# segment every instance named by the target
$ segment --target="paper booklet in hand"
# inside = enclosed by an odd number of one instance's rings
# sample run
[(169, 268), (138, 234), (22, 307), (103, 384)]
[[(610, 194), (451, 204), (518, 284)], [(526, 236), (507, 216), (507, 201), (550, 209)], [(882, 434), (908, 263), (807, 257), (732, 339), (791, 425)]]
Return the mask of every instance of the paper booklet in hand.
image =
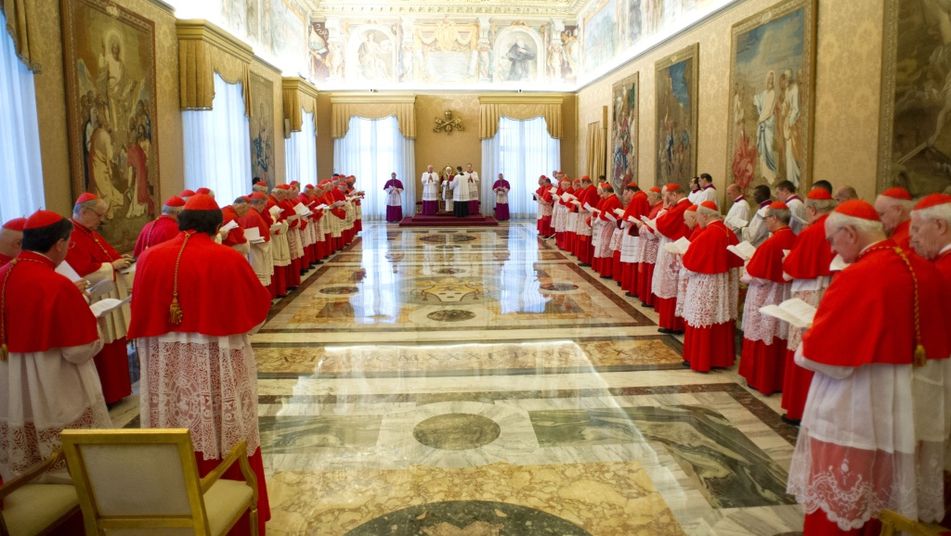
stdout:
[(112, 279), (105, 279), (89, 287), (86, 291), (90, 296), (94, 298), (103, 294), (107, 293), (116, 289), (115, 284)]
[(817, 309), (809, 304), (798, 298), (792, 298), (782, 302), (777, 305), (773, 304), (761, 307), (759, 308), (760, 313), (785, 321), (795, 327), (804, 329), (808, 328), (812, 325)]
[(301, 216), (305, 216), (310, 215), (310, 211), (302, 202), (298, 202), (294, 207), (295, 213)]
[(106, 314), (116, 309), (129, 301), (131, 297), (131, 295), (121, 300), (113, 298), (106, 298), (91, 304), (90, 309), (96, 318), (100, 318)]
[(652, 230), (656, 231), (657, 229), (656, 225), (656, 221), (651, 219), (647, 216), (642, 214), (641, 219), (642, 221), (649, 226)]
[(845, 262), (841, 255), (836, 254), (836, 255), (833, 259), (830, 264), (830, 271), (841, 271), (850, 265)]
[(624, 210), (620, 208), (616, 208), (613, 212), (619, 216), (624, 214)]
[(729, 245), (725, 248), (732, 253), (733, 253), (745, 261), (748, 261), (755, 253), (756, 247), (746, 240), (735, 245)]
[(259, 243), (264, 241), (260, 233), (260, 229), (257, 227), (250, 227), (244, 229), (244, 238), (248, 241), (254, 243)]
[(57, 265), (54, 271), (66, 277), (71, 281), (76, 281), (82, 278), (69, 263), (63, 260), (59, 265)]
[(681, 255), (685, 254), (690, 246), (690, 242), (684, 237), (682, 237), (677, 240), (673, 242), (669, 242), (664, 245), (665, 250), (671, 253)]
[(561, 195), (561, 197), (562, 201), (566, 202), (573, 198), (574, 197), (570, 194), (566, 192)]
[(552, 194), (557, 194), (557, 188), (553, 186), (551, 188), (550, 186), (549, 192)]
[(276, 205), (270, 208), (269, 211), (271, 215), (273, 220), (277, 220), (280, 215), (282, 211), (281, 208)]
[(239, 227), (239, 225), (236, 220), (231, 220), (225, 224), (220, 227), (219, 232), (226, 235), (232, 230)]

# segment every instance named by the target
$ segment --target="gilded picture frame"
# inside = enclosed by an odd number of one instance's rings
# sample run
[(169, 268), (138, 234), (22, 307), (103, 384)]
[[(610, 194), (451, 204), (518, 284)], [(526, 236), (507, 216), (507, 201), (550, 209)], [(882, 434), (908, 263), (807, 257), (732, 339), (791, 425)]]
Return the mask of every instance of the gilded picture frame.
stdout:
[(159, 164), (155, 61), (156, 39), (153, 22), (108, 0), (61, 0), (68, 141), (72, 193), (74, 198), (83, 192), (96, 193), (110, 205), (99, 231), (119, 251), (131, 250), (142, 226), (154, 218), (161, 203), (158, 197)]
[(883, 52), (879, 128), (877, 193), (893, 185), (906, 187), (915, 197), (935, 192), (951, 192), (951, 108), (951, 67), (945, 59), (951, 49), (951, 43), (945, 43), (940, 30), (942, 20), (951, 17), (951, 11), (936, 4), (932, 10), (924, 9), (922, 3), (884, 0)]
[(675, 181), (687, 190), (691, 176), (695, 176), (697, 168), (697, 149), (699, 53), (699, 43), (694, 43), (660, 60), (655, 63), (655, 124), (656, 128), (655, 141), (655, 179), (659, 185)]
[(638, 178), (639, 120), (640, 104), (639, 71), (613, 84), (612, 89), (611, 155), (612, 183), (617, 187), (623, 188), (626, 175), (636, 180)]
[(816, 0), (785, 0), (732, 25), (727, 150), (726, 184), (736, 182), (744, 191), (763, 183), (771, 187), (783, 180), (790, 180), (801, 191), (807, 191), (812, 182), (815, 94)]

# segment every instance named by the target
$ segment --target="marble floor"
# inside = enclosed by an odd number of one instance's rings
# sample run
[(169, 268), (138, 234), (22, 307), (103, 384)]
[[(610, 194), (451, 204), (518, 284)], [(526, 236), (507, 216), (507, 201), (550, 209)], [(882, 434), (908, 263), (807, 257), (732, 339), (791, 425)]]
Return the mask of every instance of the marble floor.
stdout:
[[(700, 375), (681, 367), (680, 341), (656, 331), (656, 315), (548, 242), (537, 240), (533, 223), (515, 223), (494, 228), (401, 228), (379, 224), (366, 225), (361, 237), (350, 247), (311, 272), (297, 292), (275, 304), (268, 322), (252, 340), (258, 361), (260, 424), (272, 514), (268, 534), (477, 536), (488, 535), (794, 535), (802, 529), (802, 510), (783, 492), (796, 430), (779, 419), (778, 396), (764, 398), (749, 390), (733, 370)], [(116, 418), (134, 425), (136, 408), (134, 399), (112, 410)]]

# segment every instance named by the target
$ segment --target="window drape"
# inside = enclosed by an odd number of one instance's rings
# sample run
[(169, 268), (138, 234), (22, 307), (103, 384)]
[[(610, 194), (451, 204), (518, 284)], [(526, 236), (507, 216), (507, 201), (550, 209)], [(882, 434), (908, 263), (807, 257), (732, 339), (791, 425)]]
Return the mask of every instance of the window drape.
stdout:
[(503, 173), (511, 186), (509, 194), (509, 208), (512, 218), (534, 218), (536, 214), (536, 207), (531, 194), (538, 188), (537, 181), (540, 175), (550, 176), (552, 171), (560, 168), (560, 142), (549, 135), (545, 119), (541, 117), (521, 121), (504, 117), (499, 120), (498, 132), (493, 138), (482, 141), (482, 181), (481, 204), (483, 213), (489, 215), (493, 213), (495, 196), (491, 189), (499, 173)]
[(0, 223), (16, 217), (27, 216), (45, 205), (44, 185), (40, 152), (40, 146), (33, 73), (17, 56), (15, 46), (9, 33), (5, 31), (7, 22), (4, 14), (0, 11), (0, 173), (4, 174), (0, 182)]
[(251, 188), (251, 160), (249, 148), (250, 133), (241, 84), (228, 84), (219, 75), (215, 74), (215, 94), (211, 110), (183, 111), (185, 187), (193, 190), (204, 185), (213, 191), (220, 206), (228, 205), (238, 196), (247, 194)]
[(302, 122), (301, 131), (291, 133), (290, 137), (285, 140), (285, 158), (286, 182), (299, 181), (303, 184), (314, 184), (318, 181), (317, 172), (316, 137), (314, 122), (314, 114), (301, 110)]
[(403, 200), (403, 214), (409, 216), (415, 214), (416, 193), (414, 140), (406, 138), (401, 134), (396, 116), (391, 116), (380, 119), (368, 119), (351, 116), (346, 136), (334, 141), (334, 172), (356, 177), (356, 189), (365, 191), (365, 198), (362, 202), (363, 220), (379, 220), (385, 217), (385, 193), (382, 186), (390, 179), (390, 174), (395, 171), (404, 185)]

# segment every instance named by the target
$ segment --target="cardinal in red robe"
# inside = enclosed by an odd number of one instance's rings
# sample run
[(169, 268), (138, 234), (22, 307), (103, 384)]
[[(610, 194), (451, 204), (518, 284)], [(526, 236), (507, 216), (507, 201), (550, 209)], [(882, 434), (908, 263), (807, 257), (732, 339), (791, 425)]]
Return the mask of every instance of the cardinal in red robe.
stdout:
[[(147, 250), (139, 261), (134, 283), (130, 337), (134, 337), (141, 363), (140, 412), (143, 428), (190, 428), (200, 474), (205, 476), (238, 442), (245, 441), (250, 465), (257, 477), (260, 533), (264, 534), (264, 523), (269, 517), (268, 498), (261, 456), (257, 405), (256, 364), (249, 336), (265, 322), (271, 299), (244, 257), (232, 249), (215, 243), (212, 239), (222, 222), (221, 212), (211, 196), (196, 194), (187, 203), (179, 219), (181, 233), (174, 239)], [(236, 464), (225, 474), (225, 478), (243, 479)], [(248, 522), (238, 521), (237, 528), (246, 530)]]
[(651, 288), (655, 300), (654, 306), (659, 316), (659, 331), (663, 333), (679, 333), (684, 331), (683, 318), (676, 316), (676, 298), (679, 272), (681, 268), (681, 261), (679, 257), (670, 253), (664, 246), (686, 236), (688, 231), (684, 219), (684, 213), (691, 205), (690, 201), (685, 197), (679, 183), (669, 183), (664, 188), (665, 203), (668, 208), (656, 218), (656, 233), (658, 237), (658, 248)]
[[(825, 222), (827, 216), (835, 206), (835, 202), (827, 191), (821, 188), (813, 188), (807, 195), (806, 212), (810, 220), (809, 225), (799, 233), (797, 242), (783, 262), (783, 271), (788, 279), (792, 281), (791, 297), (800, 299), (813, 306), (817, 306), (831, 279), (830, 265), (835, 255), (826, 239)], [(812, 376), (812, 371), (798, 366), (794, 360), (794, 353), (801, 341), (803, 330), (794, 326), (788, 326), (788, 339), (783, 381), (781, 407), (785, 410), (784, 420), (797, 423), (801, 418)]]
[(0, 229), (0, 268), (20, 254), (22, 242), (23, 231), (27, 218), (20, 217), (12, 219), (4, 223)]
[[(84, 193), (77, 200), (73, 209), (73, 226), (69, 251), (65, 260), (79, 275), (93, 284), (108, 279), (115, 284), (116, 290), (110, 293), (110, 297), (123, 298), (127, 296), (127, 283), (121, 271), (129, 267), (131, 258), (119, 254), (95, 229), (104, 221), (108, 208), (107, 203), (94, 194)], [(128, 308), (120, 307), (100, 319), (105, 344), (95, 358), (106, 403), (113, 404), (132, 393), (129, 369), (126, 333), (128, 322)]]
[(874, 205), (877, 213), (889, 237), (907, 251), (911, 251), (909, 231), (910, 223), (910, 213), (914, 204), (910, 192), (902, 187), (889, 187), (877, 196)]
[(728, 250), (727, 246), (739, 244), (736, 235), (724, 224), (715, 201), (704, 201), (698, 206), (697, 215), (698, 225), (705, 228), (691, 243), (683, 258), (683, 269), (687, 271), (687, 285), (684, 312), (685, 329), (683, 350), (685, 359), (693, 370), (706, 373), (712, 368), (726, 368), (733, 365), (735, 353), (734, 335), (737, 309), (739, 274), (737, 269), (743, 266), (743, 260)]
[(576, 246), (574, 254), (582, 266), (586, 266), (591, 263), (593, 251), (592, 240), (592, 232), (591, 219), (589, 213), (589, 208), (597, 205), (599, 198), (596, 187), (591, 183), (591, 179), (587, 176), (582, 176), (582, 188), (580, 192), (576, 194), (577, 198), (575, 203), (578, 208), (577, 237)]
[(621, 243), (619, 260), (621, 272), (621, 286), (631, 298), (636, 296), (638, 282), (639, 252), (643, 247), (638, 224), (642, 218), (650, 213), (650, 205), (647, 194), (640, 190), (636, 182), (629, 182), (626, 189), (633, 193), (619, 221), (623, 232)]
[(165, 203), (162, 208), (162, 214), (154, 220), (145, 224), (142, 228), (137, 239), (133, 252), (133, 256), (138, 258), (144, 250), (170, 239), (178, 234), (177, 216), (181, 211), (185, 203), (183, 199), (177, 196), (171, 196)]
[(760, 313), (759, 308), (769, 305), (777, 305), (790, 297), (791, 284), (783, 275), (783, 261), (785, 254), (794, 248), (797, 238), (789, 226), (791, 214), (787, 206), (782, 201), (775, 201), (768, 206), (765, 221), (771, 236), (759, 246), (747, 265), (742, 280), (749, 285), (743, 309), (743, 338), (741, 359), (738, 373), (747, 380), (748, 385), (764, 394), (769, 395), (782, 389), (788, 334), (788, 324), (773, 317)]
[(934, 266), (915, 255), (910, 255), (887, 237), (875, 209), (868, 202), (853, 200), (840, 204), (824, 223), (833, 250), (850, 265), (836, 275), (820, 302), (813, 321), (795, 357), (797, 364), (814, 372), (789, 473), (787, 492), (794, 496), (806, 512), (803, 535), (877, 534), (881, 527), (873, 517), (886, 508), (908, 517), (930, 523), (944, 516), (942, 471), (948, 427), (943, 411), (948, 407), (946, 379), (951, 349), (951, 335), (946, 324), (951, 309), (941, 287), (940, 276)]
[[(655, 304), (655, 298), (652, 291), (653, 276), (659, 247), (659, 235), (651, 226), (644, 223), (642, 218), (641, 223), (636, 222), (641, 243), (638, 255), (635, 260), (638, 265), (637, 284), (637, 294), (643, 306), (652, 308)], [(655, 222), (660, 215), (665, 209), (661, 187), (654, 186), (649, 189), (647, 195), (651, 207), (646, 220)]]

